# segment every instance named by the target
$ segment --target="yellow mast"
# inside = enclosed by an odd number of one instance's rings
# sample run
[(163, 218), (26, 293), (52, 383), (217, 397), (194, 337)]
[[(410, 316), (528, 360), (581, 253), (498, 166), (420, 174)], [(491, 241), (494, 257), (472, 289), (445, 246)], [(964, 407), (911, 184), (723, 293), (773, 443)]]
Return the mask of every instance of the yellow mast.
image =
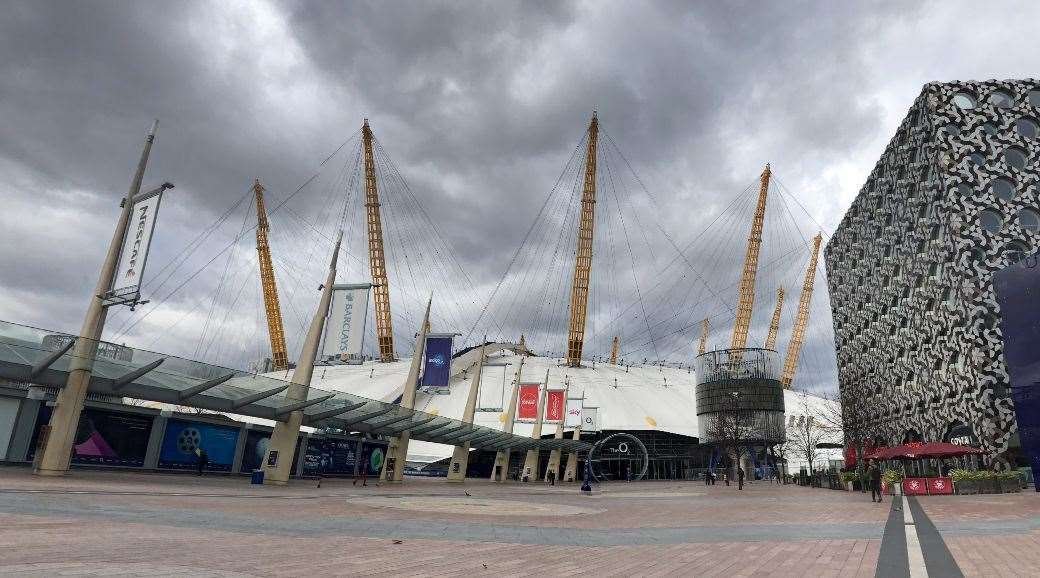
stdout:
[(795, 373), (809, 316), (809, 307), (812, 295), (818, 258), (822, 235), (818, 233), (814, 238), (812, 256), (806, 274), (800, 298), (796, 320), (786, 354), (781, 380), (783, 387), (789, 390)]
[(701, 334), (698, 346), (698, 355), (705, 353), (706, 349), (707, 341), (709, 335), (710, 329), (710, 322), (708, 318), (706, 318), (702, 321), (701, 328)]
[(767, 164), (760, 178), (760, 191), (757, 205), (748, 241), (739, 293), (739, 298), (731, 344), (731, 349), (745, 348), (753, 310), (755, 285), (759, 252), (762, 240), (762, 234), (771, 167)]
[(253, 189), (255, 196), (257, 215), (256, 242), (265, 308), (271, 346), (273, 371), (282, 371), (288, 369), (287, 350), (282, 319), (270, 251), (268, 235), (269, 229), (269, 223), (263, 196), (264, 188), (256, 178)]
[(389, 362), (395, 360), (388, 282), (384, 252), (379, 200), (376, 179), (372, 145), (373, 135), (366, 118), (362, 128), (364, 156), (367, 224), (370, 268), (373, 286), (376, 329), (380, 361)]
[(613, 341), (610, 362), (613, 365), (617, 365), (617, 362), (619, 350), (619, 336), (614, 336)]
[(782, 286), (777, 291), (777, 299), (775, 308), (769, 328), (765, 345), (765, 349), (776, 350), (776, 342), (779, 326), (782, 306), (784, 301), (785, 292)]
[(595, 199), (596, 193), (596, 163), (598, 132), (597, 114), (594, 112), (589, 126), (584, 184), (581, 206), (581, 215), (577, 241), (575, 266), (572, 289), (567, 358), (569, 366), (578, 367), (581, 363), (589, 290), (589, 284), (592, 259)]

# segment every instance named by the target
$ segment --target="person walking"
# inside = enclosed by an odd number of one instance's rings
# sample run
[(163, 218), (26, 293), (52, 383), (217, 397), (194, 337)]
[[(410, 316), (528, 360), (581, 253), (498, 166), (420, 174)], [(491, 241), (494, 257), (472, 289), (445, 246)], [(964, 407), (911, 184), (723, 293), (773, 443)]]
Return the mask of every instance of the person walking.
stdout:
[(205, 450), (200, 447), (196, 447), (195, 450), (197, 466), (197, 476), (202, 476), (205, 468), (208, 462), (208, 455)]
[(867, 473), (871, 488), (872, 502), (881, 503), (883, 495), (881, 491), (881, 470), (874, 461), (871, 460)]
[(724, 471), (723, 476), (724, 482), (727, 487), (730, 486), (729, 472), (728, 468)]
[(738, 489), (741, 490), (743, 489), (745, 474), (744, 470), (738, 466), (737, 474), (738, 482)]

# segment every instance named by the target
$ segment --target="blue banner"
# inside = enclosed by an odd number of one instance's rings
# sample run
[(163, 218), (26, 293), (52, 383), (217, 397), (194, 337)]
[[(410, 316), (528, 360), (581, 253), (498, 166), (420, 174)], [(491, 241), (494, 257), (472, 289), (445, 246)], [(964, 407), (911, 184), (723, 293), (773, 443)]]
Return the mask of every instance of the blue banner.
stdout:
[(216, 471), (231, 471), (239, 434), (239, 428), (177, 419), (170, 419), (167, 424), (158, 462), (158, 468), (189, 469), (197, 468), (198, 458), (196, 449), (204, 450), (207, 458), (207, 470)]
[(448, 387), (450, 376), (451, 357), (453, 336), (433, 335), (427, 335), (426, 340), (424, 368), (421, 385), (425, 387)]
[(993, 280), (995, 293), (1001, 310), (1004, 353), (1011, 381), (1011, 390), (1022, 451), (1029, 461), (1035, 480), (1040, 480), (1040, 310), (1037, 306), (1040, 301), (1040, 267), (1036, 256), (1031, 256), (994, 274)]

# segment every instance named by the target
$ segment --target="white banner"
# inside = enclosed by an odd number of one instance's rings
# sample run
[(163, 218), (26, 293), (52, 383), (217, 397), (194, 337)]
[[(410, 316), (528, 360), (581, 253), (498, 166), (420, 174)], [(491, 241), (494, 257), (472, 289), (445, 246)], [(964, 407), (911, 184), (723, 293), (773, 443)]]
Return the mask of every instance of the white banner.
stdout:
[(368, 302), (371, 284), (340, 285), (333, 285), (332, 300), (324, 334), (324, 340), (321, 355), (324, 359), (336, 358), (340, 361), (360, 363), (362, 359), (362, 351), (368, 307)]
[(569, 428), (578, 427), (582, 422), (582, 411), (583, 399), (579, 398), (575, 399), (568, 399), (566, 403), (566, 408), (565, 427)]
[(139, 296), (142, 277), (164, 187), (160, 187), (151, 192), (140, 195), (134, 200), (131, 210), (126, 234), (124, 238), (118, 267), (108, 297), (115, 299), (119, 302), (135, 302)]
[(582, 421), (581, 430), (584, 432), (599, 432), (598, 411), (598, 407), (584, 407), (582, 411)]

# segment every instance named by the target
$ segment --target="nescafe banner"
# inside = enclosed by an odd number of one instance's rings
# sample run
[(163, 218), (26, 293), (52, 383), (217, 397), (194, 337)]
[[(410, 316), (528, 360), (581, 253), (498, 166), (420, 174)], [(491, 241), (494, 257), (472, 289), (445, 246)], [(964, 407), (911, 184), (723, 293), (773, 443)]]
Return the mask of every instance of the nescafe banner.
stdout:
[(551, 390), (547, 392), (545, 413), (544, 420), (552, 422), (558, 422), (562, 420), (564, 415), (565, 392), (562, 390)]
[(536, 420), (538, 416), (538, 405), (540, 384), (535, 383), (533, 384), (520, 384), (519, 389), (519, 395), (517, 405), (517, 419), (526, 420)]

